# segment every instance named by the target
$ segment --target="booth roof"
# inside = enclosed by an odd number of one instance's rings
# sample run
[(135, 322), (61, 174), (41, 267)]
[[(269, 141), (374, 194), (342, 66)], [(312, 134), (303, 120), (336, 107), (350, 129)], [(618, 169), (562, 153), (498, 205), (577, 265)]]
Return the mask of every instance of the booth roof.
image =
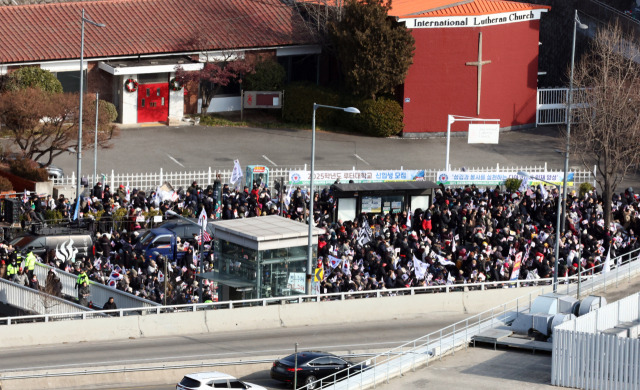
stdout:
[[(234, 236), (239, 236), (257, 242), (275, 241), (280, 240), (304, 237), (308, 237), (308, 225), (286, 218), (275, 215), (252, 218), (245, 218), (229, 220), (218, 220), (212, 223), (214, 230), (214, 237), (218, 236), (218, 232), (223, 232), (228, 233)], [(314, 228), (313, 235), (319, 235), (325, 232), (320, 229)]]
[(344, 192), (356, 192), (395, 191), (418, 190), (436, 189), (441, 187), (439, 185), (431, 181), (401, 181), (397, 182), (366, 183), (341, 183), (332, 185), (332, 187), (335, 191)]

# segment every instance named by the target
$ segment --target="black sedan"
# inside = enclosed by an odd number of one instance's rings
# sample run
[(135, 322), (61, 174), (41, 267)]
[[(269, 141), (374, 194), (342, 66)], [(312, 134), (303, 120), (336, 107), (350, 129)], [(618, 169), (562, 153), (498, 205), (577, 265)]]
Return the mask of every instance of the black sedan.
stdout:
[[(297, 372), (297, 384), (300, 388), (303, 385), (308, 385), (307, 389), (310, 390), (320, 387), (319, 383), (315, 385), (312, 383), (323, 378), (327, 378), (327, 382), (332, 381), (335, 373), (336, 379), (358, 372), (364, 369), (364, 363), (355, 364), (330, 353), (320, 352), (299, 352), (275, 361), (271, 369), (270, 374), (271, 378), (282, 382), (294, 384), (294, 376)], [(297, 367), (296, 364), (296, 356), (297, 354)]]

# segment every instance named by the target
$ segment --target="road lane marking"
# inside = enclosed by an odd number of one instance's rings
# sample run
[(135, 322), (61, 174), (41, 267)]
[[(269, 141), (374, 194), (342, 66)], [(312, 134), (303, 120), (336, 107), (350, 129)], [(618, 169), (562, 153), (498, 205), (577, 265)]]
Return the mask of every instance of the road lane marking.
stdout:
[[(236, 354), (255, 356), (257, 354), (286, 352), (290, 352), (292, 348), (284, 348), (280, 349), (274, 349), (242, 352), (234, 351), (230, 352), (209, 354), (187, 355), (181, 356), (177, 355), (152, 358), (125, 360), (105, 361), (74, 363), (70, 363), (58, 365), (17, 368), (6, 369), (0, 370), (0, 372), (9, 372), (24, 371), (36, 369), (50, 369), (80, 366), (90, 367), (95, 366), (100, 366), (118, 364), (132, 364), (157, 361), (165, 361), (168, 359), (181, 359), (179, 361), (184, 361), (188, 359), (208, 358), (213, 359), (218, 356), (222, 356)], [(400, 345), (410, 341), (390, 341), (386, 342), (349, 344), (300, 347), (309, 350), (330, 350), (336, 348), (342, 349), (352, 347), (367, 346), (369, 350), (375, 346), (379, 346), (391, 344), (394, 345)], [(243, 356), (238, 356), (236, 361), (242, 361)]]
[(363, 162), (368, 165), (370, 165), (370, 163), (369, 163), (365, 160), (359, 156), (360, 155), (354, 153), (354, 156), (359, 160)]
[(185, 166), (178, 161), (173, 157), (171, 155), (167, 154), (168, 157), (174, 162), (184, 168)]
[(270, 163), (275, 166), (279, 166), (276, 163), (269, 159), (266, 155), (262, 155), (262, 157), (268, 161)]

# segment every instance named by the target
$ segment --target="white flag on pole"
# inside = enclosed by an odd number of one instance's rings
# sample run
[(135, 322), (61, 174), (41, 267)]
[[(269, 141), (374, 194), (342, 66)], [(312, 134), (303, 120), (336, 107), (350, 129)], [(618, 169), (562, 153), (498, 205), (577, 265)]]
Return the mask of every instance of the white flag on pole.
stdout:
[(241, 180), (243, 176), (241, 167), (238, 159), (234, 160), (234, 167), (231, 176), (230, 180), (231, 184), (233, 184), (235, 188), (238, 188), (241, 183)]
[(529, 178), (527, 177), (523, 177), (519, 188), (518, 191), (522, 193), (526, 192), (528, 188), (529, 182)]
[(291, 200), (291, 198), (293, 191), (293, 186), (289, 186), (287, 193), (284, 199), (285, 206), (288, 208)]
[(207, 229), (207, 217), (206, 212), (204, 207), (203, 207), (199, 216), (198, 223), (201, 226), (203, 231), (206, 231)]
[(541, 182), (539, 185), (539, 186), (541, 193), (543, 201), (544, 200), (546, 200), (548, 196), (548, 193), (545, 187)]
[(611, 253), (610, 255), (611, 250), (611, 246), (610, 246), (608, 251), (606, 259), (603, 266), (603, 273), (606, 273), (610, 271), (611, 269), (611, 264), (610, 266), (611, 260)]
[(367, 218), (365, 217), (362, 224), (361, 228), (358, 234), (358, 243), (362, 246), (363, 246), (371, 241), (372, 233), (370, 226), (369, 226)]

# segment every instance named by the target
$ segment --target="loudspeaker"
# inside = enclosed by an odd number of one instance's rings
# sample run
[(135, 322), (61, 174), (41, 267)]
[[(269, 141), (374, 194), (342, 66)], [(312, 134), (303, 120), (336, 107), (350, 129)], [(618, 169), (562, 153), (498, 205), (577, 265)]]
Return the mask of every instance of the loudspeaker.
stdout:
[(10, 224), (19, 223), (20, 217), (20, 200), (16, 199), (4, 199), (4, 220)]

